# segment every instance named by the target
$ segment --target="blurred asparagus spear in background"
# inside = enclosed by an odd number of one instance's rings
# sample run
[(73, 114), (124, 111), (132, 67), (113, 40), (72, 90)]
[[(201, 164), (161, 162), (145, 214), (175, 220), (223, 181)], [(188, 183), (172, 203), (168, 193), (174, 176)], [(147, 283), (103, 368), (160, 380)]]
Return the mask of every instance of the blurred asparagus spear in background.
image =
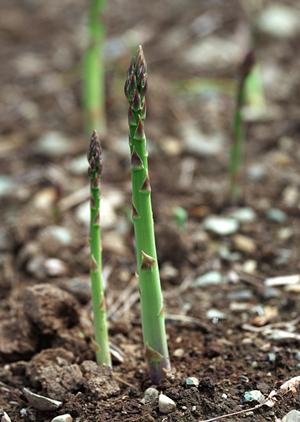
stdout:
[(102, 133), (104, 133), (106, 129), (105, 108), (105, 77), (103, 55), (103, 48), (105, 31), (103, 21), (103, 11), (107, 0), (90, 0), (89, 3), (88, 30), (88, 47), (84, 57), (83, 76), (83, 98), (85, 118), (85, 126), (87, 133), (91, 133), (91, 131), (95, 129)]
[(240, 67), (238, 79), (238, 83), (236, 97), (236, 102), (233, 123), (233, 141), (230, 153), (230, 163), (229, 167), (230, 183), (230, 192), (231, 200), (234, 201), (238, 200), (241, 193), (241, 169), (243, 157), (243, 150), (245, 139), (245, 133), (242, 112), (243, 106), (245, 105), (246, 93), (246, 82), (255, 64), (255, 56), (253, 50), (251, 50), (246, 55)]
[[(266, 103), (263, 86), (261, 69), (260, 65), (257, 60), (256, 62), (247, 78), (245, 88), (246, 94), (245, 100), (248, 106), (255, 111), (260, 112), (265, 109)], [(246, 13), (249, 32), (249, 42), (250, 48), (256, 51), (257, 45), (258, 44), (256, 23), (259, 15), (263, 9), (264, 5), (264, 0), (240, 0), (242, 7)]]
[(155, 241), (151, 199), (151, 190), (148, 169), (148, 156), (144, 131), (144, 123), (146, 112), (145, 96), (147, 87), (147, 69), (142, 47), (140, 46), (135, 57), (132, 59), (125, 84), (125, 92), (129, 105), (128, 119), (129, 123), (129, 138), (131, 157), (132, 203), (132, 214), (135, 236), (138, 274), (141, 300), (142, 325), (146, 359), (149, 367), (150, 377), (153, 383), (158, 384), (165, 376), (170, 366), (165, 327), (164, 309), (161, 288)]
[(102, 250), (101, 241), (100, 218), (100, 180), (102, 168), (101, 157), (101, 146), (99, 138), (95, 130), (92, 135), (88, 154), (90, 185), (91, 198), (90, 213), (90, 253), (91, 265), (90, 274), (91, 278), (92, 300), (94, 323), (94, 330), (96, 346), (96, 359), (98, 364), (111, 367), (111, 359), (109, 347), (107, 321), (102, 273)]

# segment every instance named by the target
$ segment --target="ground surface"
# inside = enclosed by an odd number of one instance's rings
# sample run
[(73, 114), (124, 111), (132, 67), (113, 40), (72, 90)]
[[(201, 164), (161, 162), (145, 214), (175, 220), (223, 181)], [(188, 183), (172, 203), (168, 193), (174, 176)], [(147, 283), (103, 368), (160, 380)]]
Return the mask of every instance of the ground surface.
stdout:
[[(238, 1), (202, 1), (196, 0), (110, 1), (106, 16), (108, 35), (106, 54), (107, 78), (107, 116), (108, 134), (104, 140), (103, 223), (104, 270), (107, 278), (111, 341), (114, 349), (114, 379), (100, 373), (94, 363), (88, 271), (87, 222), (86, 204), (88, 199), (85, 155), (88, 141), (84, 135), (80, 106), (80, 62), (84, 48), (85, 1), (2, 0), (0, 20), (0, 132), (0, 209), (2, 222), (0, 232), (0, 407), (8, 413), (13, 421), (49, 421), (58, 414), (70, 413), (75, 421), (199, 421), (248, 408), (258, 403), (243, 403), (245, 391), (260, 390), (265, 397), (285, 381), (299, 374), (300, 298), (299, 281), (289, 286), (267, 287), (265, 278), (299, 273), (300, 213), (300, 155), (299, 140), (300, 94), (298, 50), (300, 35), (296, 26), (286, 38), (258, 31), (258, 52), (265, 84), (267, 110), (249, 116), (243, 198), (238, 206), (231, 207), (227, 193), (227, 167), (236, 70), (249, 40), (247, 17)], [(143, 358), (131, 223), (128, 218), (130, 199), (130, 172), (128, 159), (126, 103), (121, 90), (131, 47), (143, 42), (149, 66), (148, 116), (146, 128), (150, 146), (152, 191), (162, 283), (165, 293), (169, 343), (173, 372), (171, 377), (158, 388), (176, 402), (177, 410), (168, 415), (159, 414), (157, 403), (146, 405), (140, 403), (145, 389), (150, 386)], [(281, 395), (273, 408), (266, 407), (226, 420), (275, 421), (294, 408), (300, 410), (299, 393)], [(212, 215), (227, 215), (246, 206), (248, 218), (231, 235), (219, 236), (205, 230), (205, 218)], [(63, 403), (59, 410), (41, 411), (30, 405), (23, 391), (24, 387)], [(174, 217), (176, 207), (183, 207), (188, 213), (187, 223), (179, 230)], [(202, 285), (199, 277), (211, 271), (216, 284)], [(199, 387), (186, 387), (185, 380), (190, 375), (200, 380)], [(293, 9), (291, 15), (299, 13), (297, 0), (279, 2)], [(274, 3), (262, 2), (265, 8)]]

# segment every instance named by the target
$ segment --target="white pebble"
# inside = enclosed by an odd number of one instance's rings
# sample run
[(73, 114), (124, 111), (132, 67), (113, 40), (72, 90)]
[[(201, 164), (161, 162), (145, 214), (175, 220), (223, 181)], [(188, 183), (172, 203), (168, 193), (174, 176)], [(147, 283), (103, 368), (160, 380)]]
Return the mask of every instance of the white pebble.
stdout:
[(63, 414), (65, 415), (60, 415), (52, 419), (51, 422), (72, 422), (73, 420), (72, 416), (69, 414)]
[(164, 414), (167, 414), (173, 412), (176, 408), (176, 404), (172, 399), (167, 396), (163, 394), (160, 394), (159, 397), (159, 411)]
[(190, 386), (197, 387), (199, 386), (199, 382), (198, 378), (194, 377), (190, 377), (186, 378), (185, 382), (186, 386)]
[(157, 400), (159, 395), (159, 391), (155, 388), (150, 387), (145, 390), (143, 399), (141, 400), (143, 404), (147, 403), (154, 402)]

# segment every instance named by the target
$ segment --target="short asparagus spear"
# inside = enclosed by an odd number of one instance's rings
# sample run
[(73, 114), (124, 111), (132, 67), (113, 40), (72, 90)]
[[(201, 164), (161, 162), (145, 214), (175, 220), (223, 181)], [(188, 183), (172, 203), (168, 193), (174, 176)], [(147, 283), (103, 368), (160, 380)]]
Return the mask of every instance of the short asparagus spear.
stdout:
[(89, 44), (84, 58), (83, 79), (83, 97), (85, 116), (85, 125), (88, 134), (94, 129), (104, 132), (106, 127), (104, 107), (105, 100), (104, 77), (103, 49), (104, 37), (104, 27), (102, 14), (105, 6), (106, 0), (89, 0), (88, 32), (89, 38), (88, 40)]
[(245, 140), (245, 136), (242, 113), (243, 106), (245, 105), (246, 90), (245, 89), (247, 79), (255, 63), (255, 59), (254, 52), (251, 50), (245, 57), (240, 67), (240, 68), (236, 98), (236, 102), (233, 123), (233, 141), (230, 154), (230, 164), (229, 168), (230, 180), (230, 192), (231, 200), (235, 201), (239, 198), (241, 191), (240, 182), (243, 151), (243, 145)]
[(91, 267), (90, 271), (92, 295), (92, 302), (94, 321), (94, 331), (96, 346), (96, 359), (98, 364), (111, 367), (111, 358), (109, 348), (107, 321), (102, 273), (102, 254), (101, 241), (100, 218), (100, 178), (102, 169), (101, 156), (101, 146), (99, 138), (95, 130), (92, 135), (88, 154), (90, 185), (91, 198), (90, 207), (90, 253)]
[[(262, 112), (266, 108), (266, 103), (263, 86), (262, 75), (260, 64), (256, 61), (250, 73), (247, 78), (245, 87), (246, 93), (245, 101), (249, 107), (253, 110), (258, 112)], [(255, 0), (241, 0), (242, 6), (245, 12), (246, 17), (249, 31), (249, 39), (251, 47), (254, 51), (256, 50), (259, 42), (257, 35), (257, 28), (256, 23), (258, 19), (259, 15), (262, 11), (263, 6), (262, 2)]]
[(132, 214), (135, 236), (138, 274), (141, 300), (142, 325), (146, 359), (149, 367), (150, 377), (153, 383), (158, 384), (165, 376), (170, 367), (165, 328), (164, 310), (155, 242), (154, 229), (151, 200), (151, 189), (148, 168), (148, 156), (144, 131), (144, 121), (146, 113), (145, 97), (147, 86), (147, 69), (142, 47), (140, 46), (130, 65), (125, 85), (125, 92), (129, 105), (128, 119), (129, 123), (129, 138), (131, 157), (132, 203)]

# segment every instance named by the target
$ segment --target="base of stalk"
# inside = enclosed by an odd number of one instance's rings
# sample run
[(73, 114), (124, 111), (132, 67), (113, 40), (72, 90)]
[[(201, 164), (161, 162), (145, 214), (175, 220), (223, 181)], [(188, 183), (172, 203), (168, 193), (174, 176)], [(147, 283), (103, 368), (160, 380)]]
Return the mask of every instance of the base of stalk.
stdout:
[(165, 358), (161, 358), (163, 359), (159, 362), (157, 362), (149, 363), (149, 372), (150, 378), (152, 383), (156, 385), (160, 384), (167, 376), (171, 369), (170, 362), (170, 360)]

